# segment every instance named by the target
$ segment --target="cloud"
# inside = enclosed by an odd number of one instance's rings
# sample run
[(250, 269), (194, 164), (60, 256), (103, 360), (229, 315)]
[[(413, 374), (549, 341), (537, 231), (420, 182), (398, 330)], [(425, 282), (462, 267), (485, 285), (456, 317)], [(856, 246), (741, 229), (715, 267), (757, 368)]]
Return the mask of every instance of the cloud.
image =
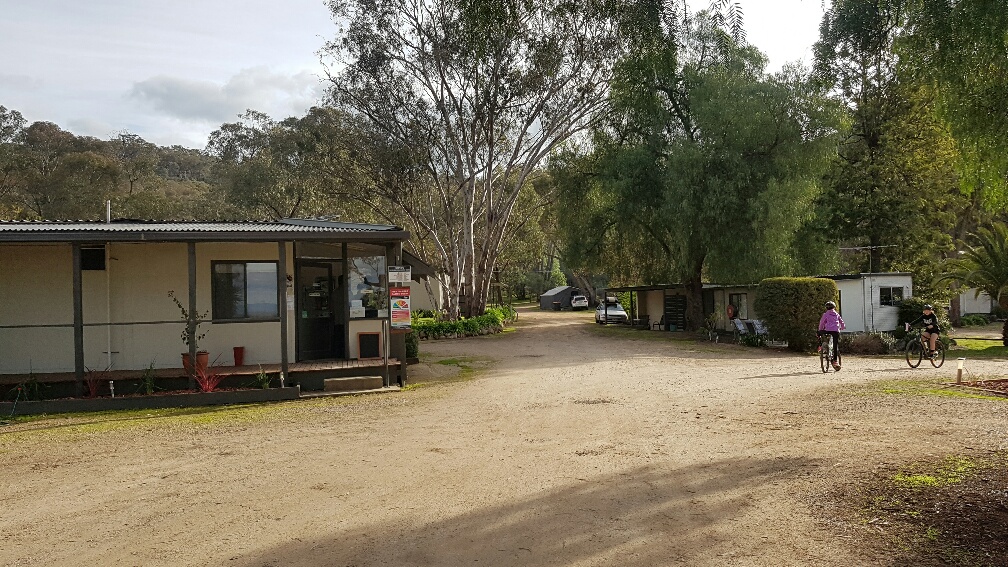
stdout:
[(161, 114), (185, 122), (202, 122), (216, 125), (232, 121), (247, 109), (260, 110), (278, 119), (301, 114), (320, 99), (323, 92), (323, 86), (319, 78), (309, 71), (303, 71), (293, 74), (277, 73), (265, 67), (253, 67), (241, 71), (223, 83), (194, 80), (164, 75), (152, 77), (134, 84), (128, 96)]

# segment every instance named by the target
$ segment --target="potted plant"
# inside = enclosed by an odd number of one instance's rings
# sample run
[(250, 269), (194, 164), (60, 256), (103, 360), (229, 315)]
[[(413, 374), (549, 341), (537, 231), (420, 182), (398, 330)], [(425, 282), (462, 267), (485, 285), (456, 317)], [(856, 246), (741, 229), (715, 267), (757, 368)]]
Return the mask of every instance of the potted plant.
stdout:
[[(209, 312), (200, 313), (197, 311), (191, 314), (171, 290), (168, 294), (181, 312), (181, 318), (186, 324), (181, 334), (182, 342), (189, 348), (181, 354), (184, 368), (190, 375), (196, 374), (189, 356), (194, 347), (196, 351), (196, 369), (205, 370), (208, 366), (208, 351), (198, 349), (198, 343), (206, 336), (206, 331), (200, 333), (199, 325), (208, 319)], [(189, 326), (192, 319), (193, 324)]]

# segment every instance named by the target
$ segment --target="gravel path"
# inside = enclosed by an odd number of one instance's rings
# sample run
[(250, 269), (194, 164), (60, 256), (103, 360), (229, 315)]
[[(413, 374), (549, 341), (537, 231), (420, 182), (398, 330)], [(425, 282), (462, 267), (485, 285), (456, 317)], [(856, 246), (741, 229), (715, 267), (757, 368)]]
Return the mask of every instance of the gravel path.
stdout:
[[(965, 451), (1008, 448), (1008, 401), (934, 395), (956, 369), (910, 371), (900, 359), (847, 357), (842, 373), (822, 375), (814, 358), (596, 327), (590, 314), (525, 312), (516, 332), (496, 336), (421, 344), (434, 357), (477, 357), (495, 362), (473, 380), (423, 387), (397, 394), (305, 402), (168, 416), (150, 414), (41, 420), (0, 428), (0, 475), (5, 489), (0, 498), (0, 565), (628, 565), (849, 565), (875, 562), (857, 542), (857, 526), (838, 521), (821, 499), (835, 484), (878, 467)], [(1005, 361), (970, 361), (970, 371), (987, 376), (1005, 374)]]

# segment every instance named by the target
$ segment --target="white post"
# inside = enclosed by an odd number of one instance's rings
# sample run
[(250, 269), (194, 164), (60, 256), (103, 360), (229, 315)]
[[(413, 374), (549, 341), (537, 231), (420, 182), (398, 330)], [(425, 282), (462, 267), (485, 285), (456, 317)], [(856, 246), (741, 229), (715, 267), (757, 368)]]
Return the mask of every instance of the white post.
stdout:
[(957, 358), (957, 384), (961, 384), (963, 375), (964, 365), (966, 359), (963, 357)]

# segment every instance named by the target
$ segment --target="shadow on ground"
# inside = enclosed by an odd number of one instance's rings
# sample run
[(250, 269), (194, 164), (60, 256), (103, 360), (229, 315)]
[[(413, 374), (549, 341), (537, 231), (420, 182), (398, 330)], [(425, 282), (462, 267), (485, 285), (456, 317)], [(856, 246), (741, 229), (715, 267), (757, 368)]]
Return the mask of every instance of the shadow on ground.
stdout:
[[(676, 564), (721, 564), (718, 556), (730, 551), (737, 557), (746, 555), (746, 543), (729, 539), (725, 534), (754, 504), (754, 493), (769, 483), (788, 477), (812, 463), (808, 459), (732, 459), (676, 469), (651, 465), (589, 479), (573, 479), (565, 486), (530, 497), (516, 497), (509, 503), (485, 506), (472, 502), (472, 510), (438, 521), (410, 525), (382, 522), (345, 531), (335, 530), (320, 539), (293, 541), (232, 560), (232, 565), (496, 565), (620, 564), (628, 567)], [(758, 523), (762, 517), (755, 511), (746, 521)], [(753, 534), (756, 545), (773, 545)], [(333, 525), (349, 519), (332, 518)]]

